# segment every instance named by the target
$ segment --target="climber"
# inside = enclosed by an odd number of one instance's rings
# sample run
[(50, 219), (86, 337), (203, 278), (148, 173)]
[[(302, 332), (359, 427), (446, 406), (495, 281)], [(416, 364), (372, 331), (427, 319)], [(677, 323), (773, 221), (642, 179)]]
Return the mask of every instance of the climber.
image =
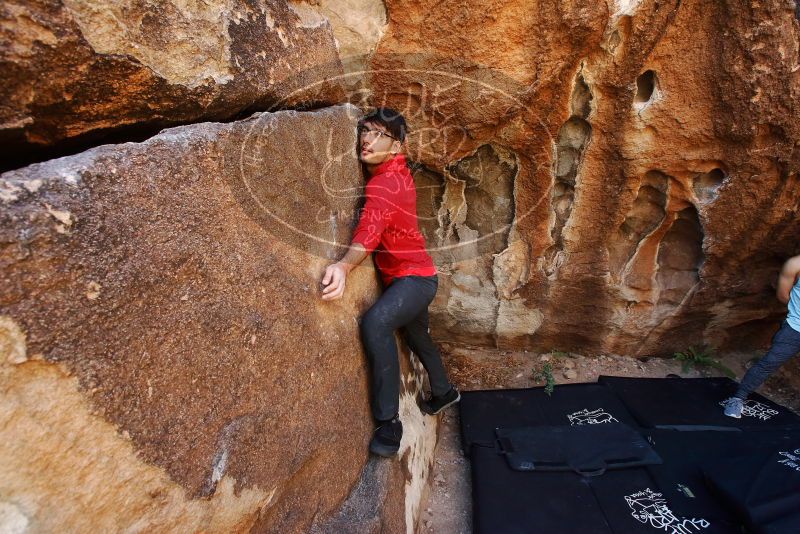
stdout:
[(743, 410), (744, 402), (749, 394), (762, 384), (774, 371), (800, 351), (800, 256), (794, 256), (785, 262), (779, 276), (776, 294), (779, 301), (788, 305), (788, 315), (772, 338), (771, 345), (766, 355), (751, 367), (744, 376), (734, 396), (725, 401), (724, 415), (740, 419)]
[(360, 324), (361, 337), (371, 369), (371, 400), (372, 414), (377, 423), (369, 448), (373, 453), (383, 456), (392, 456), (398, 452), (402, 435), (402, 424), (399, 417), (400, 370), (394, 332), (399, 327), (410, 349), (418, 356), (427, 372), (432, 394), (421, 406), (423, 412), (433, 415), (460, 400), (460, 393), (448, 380), (440, 355), (430, 336), (428, 326), (428, 307), (437, 292), (438, 279), (432, 259), (425, 249), (424, 239), (419, 231), (416, 213), (416, 190), (403, 153), (407, 126), (403, 116), (392, 108), (376, 108), (358, 122), (358, 155), (368, 179), (365, 188), (366, 200), (348, 250), (340, 261), (327, 267), (322, 282), (322, 300), (339, 299), (344, 293), (347, 274), (374, 251), (374, 260), (385, 291), (362, 317)]

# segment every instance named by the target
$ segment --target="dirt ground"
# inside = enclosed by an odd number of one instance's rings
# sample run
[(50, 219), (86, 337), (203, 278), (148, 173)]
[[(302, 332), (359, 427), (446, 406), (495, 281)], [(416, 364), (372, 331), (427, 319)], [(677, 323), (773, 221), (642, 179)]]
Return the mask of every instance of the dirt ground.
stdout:
[[(534, 380), (534, 373), (542, 371), (545, 362), (550, 364), (556, 385), (564, 383), (593, 382), (601, 375), (648, 377), (664, 377), (671, 372), (684, 377), (723, 376), (723, 372), (716, 369), (690, 369), (683, 373), (680, 361), (664, 358), (649, 358), (637, 360), (626, 356), (609, 354), (589, 356), (572, 353), (542, 353), (503, 351), (441, 343), (440, 347), (452, 382), (462, 390), (501, 389), (543, 386), (543, 382)], [(436, 453), (430, 493), (418, 526), (418, 532), (441, 534), (468, 534), (472, 532), (471, 483), (469, 462), (461, 450), (458, 409), (454, 406), (443, 413)], [(800, 414), (800, 358), (795, 358), (777, 372), (760, 388), (758, 392)], [(761, 356), (764, 352), (733, 352), (716, 357), (740, 379), (748, 367)]]

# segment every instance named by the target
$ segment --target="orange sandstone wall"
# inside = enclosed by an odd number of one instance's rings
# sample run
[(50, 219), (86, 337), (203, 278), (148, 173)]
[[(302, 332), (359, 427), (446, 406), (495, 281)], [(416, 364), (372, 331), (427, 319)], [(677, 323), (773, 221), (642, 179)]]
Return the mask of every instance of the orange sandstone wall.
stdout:
[(726, 348), (762, 346), (785, 311), (774, 298), (772, 287), (783, 259), (797, 252), (800, 153), (798, 24), (792, 3), (776, 0), (747, 5), (738, 2), (666, 1), (498, 2), (478, 7), (465, 2), (414, 3), (388, 0), (389, 25), (371, 61), (373, 98), (405, 110), (412, 120), (411, 153), (421, 165), (416, 172), (426, 235), (444, 275), (433, 318), (439, 339), (506, 347), (617, 352), (634, 356), (669, 353), (694, 343)]

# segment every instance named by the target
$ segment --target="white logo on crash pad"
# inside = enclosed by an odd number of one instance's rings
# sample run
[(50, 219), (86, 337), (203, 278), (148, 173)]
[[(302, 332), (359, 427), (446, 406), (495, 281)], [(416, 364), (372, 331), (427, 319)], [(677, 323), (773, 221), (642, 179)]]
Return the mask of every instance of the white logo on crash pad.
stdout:
[(779, 413), (778, 411), (770, 408), (766, 405), (757, 401), (752, 400), (748, 400), (744, 402), (742, 414), (745, 416), (758, 418), (762, 420), (767, 420)]
[[(767, 420), (780, 413), (776, 410), (768, 407), (767, 405), (754, 400), (746, 400), (743, 405), (742, 415), (746, 417), (754, 417), (763, 420)], [(718, 404), (721, 406), (726, 406), (726, 401), (722, 401)]]
[(572, 426), (591, 424), (598, 424), (614, 422), (618, 422), (618, 420), (610, 414), (606, 412), (601, 408), (591, 411), (584, 409), (568, 415), (567, 416)]
[(653, 492), (649, 487), (625, 497), (627, 503), (632, 510), (631, 514), (638, 522), (651, 525), (654, 529), (662, 530), (670, 534), (691, 534), (709, 527), (710, 523), (706, 519), (686, 518), (680, 518), (671, 511), (661, 493)]
[(799, 472), (800, 472), (800, 448), (793, 451), (780, 451), (779, 454), (784, 458), (780, 460), (779, 459), (778, 463), (785, 465)]

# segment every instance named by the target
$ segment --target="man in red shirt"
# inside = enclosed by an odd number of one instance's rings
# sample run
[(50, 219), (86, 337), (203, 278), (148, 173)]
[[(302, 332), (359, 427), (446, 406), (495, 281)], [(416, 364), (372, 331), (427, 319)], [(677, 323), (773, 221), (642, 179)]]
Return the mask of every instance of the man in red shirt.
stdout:
[(407, 128), (404, 117), (390, 108), (378, 108), (358, 121), (359, 156), (369, 176), (365, 189), (366, 201), (348, 251), (340, 261), (327, 267), (323, 279), (322, 300), (332, 300), (341, 297), (344, 291), (347, 274), (374, 251), (374, 261), (383, 282), (384, 292), (363, 317), (360, 324), (361, 336), (371, 368), (372, 397), (371, 402), (373, 415), (378, 424), (370, 444), (371, 451), (384, 457), (397, 454), (402, 436), (402, 424), (399, 418), (399, 396), (400, 374), (394, 331), (400, 327), (409, 347), (420, 359), (428, 374), (432, 397), (422, 404), (422, 411), (432, 415), (460, 400), (460, 393), (449, 382), (438, 351), (430, 337), (428, 329), (428, 306), (436, 294), (438, 279), (432, 259), (425, 249), (424, 239), (418, 229), (415, 186), (402, 152)]

